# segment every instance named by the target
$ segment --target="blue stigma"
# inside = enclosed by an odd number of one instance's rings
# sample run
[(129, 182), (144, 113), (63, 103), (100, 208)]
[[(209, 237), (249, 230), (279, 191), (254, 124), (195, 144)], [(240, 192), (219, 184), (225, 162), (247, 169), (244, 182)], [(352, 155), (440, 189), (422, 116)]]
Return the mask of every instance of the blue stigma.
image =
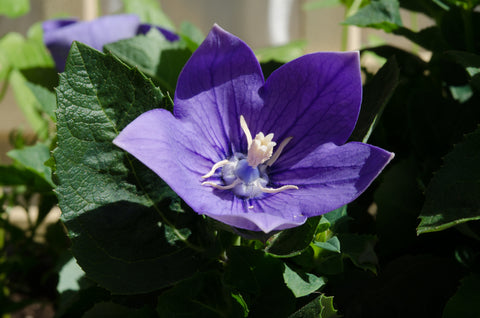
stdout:
[(260, 173), (257, 167), (255, 168), (251, 167), (248, 163), (246, 159), (241, 159), (237, 164), (235, 169), (235, 173), (237, 177), (247, 184), (251, 183), (252, 182), (260, 177)]

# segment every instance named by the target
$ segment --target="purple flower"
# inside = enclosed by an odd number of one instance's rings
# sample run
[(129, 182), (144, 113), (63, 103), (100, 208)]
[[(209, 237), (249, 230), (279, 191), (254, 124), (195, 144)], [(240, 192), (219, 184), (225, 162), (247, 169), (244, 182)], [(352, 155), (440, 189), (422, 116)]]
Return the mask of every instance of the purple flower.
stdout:
[(373, 146), (357, 142), (345, 143), (354, 128), (360, 108), (362, 88), (358, 52), (340, 53), (316, 53), (303, 56), (280, 67), (265, 82), (260, 67), (251, 49), (241, 40), (215, 25), (205, 40), (194, 53), (179, 76), (174, 101), (174, 114), (160, 108), (144, 113), (127, 126), (113, 142), (117, 145), (132, 154), (157, 174), (195, 211), (235, 227), (249, 230), (269, 232), (302, 225), (308, 217), (324, 214), (350, 202), (360, 195), (393, 157), (392, 153)]
[[(147, 24), (141, 24), (138, 16), (125, 14), (121, 15), (104, 16), (92, 21), (87, 21), (79, 22), (75, 19), (64, 19), (48, 20), (42, 23), (44, 35), (44, 42), (51, 53), (55, 62), (57, 68), (61, 73), (64, 69), (66, 60), (72, 41), (78, 41), (84, 43), (98, 50), (102, 50), (104, 45), (110, 43), (123, 39), (133, 37), (139, 34), (146, 34), (152, 26)], [(178, 40), (179, 36), (161, 27), (156, 27), (165, 37), (167, 40), (172, 41)]]

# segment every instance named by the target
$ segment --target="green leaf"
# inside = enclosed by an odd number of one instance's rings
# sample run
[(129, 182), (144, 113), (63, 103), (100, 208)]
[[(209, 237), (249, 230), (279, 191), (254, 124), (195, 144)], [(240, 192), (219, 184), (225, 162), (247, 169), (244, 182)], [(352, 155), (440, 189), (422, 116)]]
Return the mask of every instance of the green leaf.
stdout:
[(265, 48), (256, 50), (255, 53), (258, 59), (261, 63), (265, 63), (270, 61), (274, 61), (282, 63), (288, 62), (303, 55), (304, 53), (307, 42), (302, 40), (294, 41), (287, 44), (279, 46)]
[(406, 38), (428, 50), (433, 51), (438, 51), (442, 52), (448, 49), (449, 45), (446, 41), (439, 26), (431, 26), (416, 32), (404, 27), (401, 27), (393, 31), (394, 34), (406, 37)]
[(475, 75), (480, 73), (480, 55), (462, 51), (449, 51), (445, 53), (446, 56), (455, 62), (463, 66), (471, 78), (475, 76)]
[(25, 39), (20, 33), (11, 32), (0, 39), (0, 53), (5, 56), (11, 66), (12, 67), (18, 69), (30, 69), (36, 67), (54, 67), (53, 61), (46, 49), (42, 41), (38, 39), (35, 32), (33, 32), (34, 28), (32, 27), (31, 37)]
[(458, 317), (467, 318), (473, 318), (480, 317), (480, 308), (478, 305), (478, 299), (480, 299), (480, 275), (476, 274), (471, 274), (463, 279), (459, 288), (457, 292), (447, 303), (443, 312), (442, 318), (454, 318)]
[(46, 167), (45, 163), (50, 157), (50, 151), (49, 147), (42, 143), (38, 143), (33, 146), (29, 146), (22, 149), (17, 149), (9, 151), (7, 154), (10, 158), (14, 159), (16, 163), (25, 168), (33, 172), (50, 184), (54, 188), (54, 184), (51, 177), (52, 172), (50, 167)]
[(72, 258), (64, 265), (59, 273), (59, 280), (57, 286), (57, 291), (60, 293), (70, 290), (76, 291), (80, 289), (79, 281), (85, 274), (78, 264), (74, 258)]
[(30, 0), (1, 0), (0, 3), (0, 15), (5, 15), (11, 18), (15, 18), (24, 15), (30, 11)]
[[(113, 292), (121, 294), (142, 293), (160, 289), (190, 276), (195, 272), (200, 259), (193, 249), (197, 249), (176, 229), (175, 222), (196, 222), (198, 216), (186, 213), (177, 213), (169, 210), (170, 200), (177, 200), (176, 196), (162, 180), (150, 170), (113, 145), (112, 141), (125, 126), (141, 114), (153, 108), (165, 107), (167, 102), (159, 89), (141, 73), (126, 66), (113, 56), (103, 54), (80, 43), (74, 42), (67, 60), (65, 72), (61, 74), (57, 95), (58, 104), (57, 115), (58, 146), (54, 153), (58, 183), (57, 192), (63, 220), (66, 224), (72, 241), (72, 252), (87, 276)], [(167, 240), (162, 224), (170, 226), (184, 244), (180, 248)]]
[(360, 113), (354, 130), (349, 140), (368, 142), (367, 141), (380, 118), (386, 105), (397, 86), (399, 81), (399, 68), (395, 56), (394, 56), (389, 59), (375, 75), (372, 79), (365, 84), (363, 90), (363, 98)]
[(283, 277), (284, 269), (284, 265), (282, 261), (258, 250), (254, 250), (247, 247), (242, 246), (240, 247), (233, 247), (227, 250), (227, 263), (225, 275), (225, 282), (241, 294), (247, 303), (252, 317), (283, 317), (293, 311), (295, 298), (289, 288), (285, 285)]
[(107, 301), (95, 303), (95, 305), (81, 316), (83, 318), (95, 318), (99, 317), (110, 318), (135, 318), (156, 317), (155, 313), (154, 313), (152, 308), (145, 306), (141, 308), (133, 308), (118, 304), (113, 302)]
[(337, 318), (342, 317), (337, 314), (337, 310), (333, 307), (333, 296), (328, 297), (323, 294), (320, 295), (306, 305), (300, 309), (296, 312), (289, 316), (289, 318)]
[(191, 52), (195, 51), (205, 38), (205, 35), (196, 26), (191, 23), (185, 21), (181, 23), (179, 32), (182, 39), (184, 41)]
[(161, 9), (160, 2), (156, 0), (122, 0), (124, 7), (125, 13), (132, 13), (137, 15), (143, 23), (147, 23), (157, 25), (165, 28), (171, 30), (175, 30), (174, 24), (170, 20)]
[(297, 298), (301, 297), (306, 296), (314, 292), (326, 284), (326, 280), (322, 277), (319, 277), (313, 274), (309, 273), (299, 273), (293, 270), (285, 264), (285, 269), (283, 275), (286, 284)]
[[(330, 223), (329, 228), (334, 232), (342, 232), (343, 228), (346, 223), (344, 222), (347, 222), (352, 219), (347, 213), (347, 205), (345, 205), (337, 209), (327, 213), (323, 215), (323, 219), (324, 219)], [(323, 231), (327, 230), (328, 229), (324, 229)], [(318, 233), (319, 229), (317, 229)]]
[(427, 188), (425, 202), (420, 215), (421, 221), (417, 229), (418, 234), (444, 230), (455, 225), (474, 220), (480, 220), (480, 167), (478, 163), (480, 162), (480, 126), (475, 131), (467, 135), (464, 141), (455, 146), (453, 150), (444, 158), (444, 166), (435, 174)]
[(49, 123), (43, 116), (41, 110), (40, 112), (41, 107), (38, 101), (29, 88), (27, 79), (18, 71), (15, 70), (10, 73), (10, 84), (13, 90), (18, 105), (33, 130), (42, 140), (47, 139)]
[(299, 227), (282, 231), (275, 237), (271, 243), (265, 250), (268, 253), (278, 257), (292, 257), (298, 255), (309, 246), (310, 243), (313, 239), (321, 217), (314, 217), (307, 219), (306, 223)]
[(56, 120), (55, 116), (56, 104), (56, 98), (55, 93), (49, 90), (42, 86), (29, 82), (27, 82), (26, 85), (29, 89), (35, 98), (37, 102), (37, 108), (42, 112), (46, 114), (54, 121)]
[(336, 253), (340, 253), (341, 251), (340, 241), (339, 241), (338, 237), (334, 236), (324, 242), (316, 241), (315, 240), (314, 245), (323, 249), (329, 251)]
[(378, 29), (382, 29), (387, 32), (391, 32), (397, 28), (402, 26), (402, 23), (400, 15), (398, 0), (373, 0), (370, 4), (360, 9), (353, 15), (347, 18), (343, 23), (350, 25), (354, 25), (362, 27), (370, 27)]
[(209, 272), (205, 273), (199, 273), (192, 278), (180, 283), (170, 290), (164, 293), (158, 298), (157, 311), (160, 317), (203, 317), (207, 318), (222, 317), (244, 317), (244, 311), (236, 300), (231, 297), (228, 288), (222, 283), (221, 276), (215, 272)]
[(146, 36), (142, 35), (110, 44), (107, 44), (104, 49), (111, 52), (132, 67), (138, 67), (138, 69), (150, 77), (164, 89), (170, 92), (173, 97), (179, 73), (191, 55), (191, 52), (183, 41), (179, 41), (171, 42), (167, 40), (156, 30), (152, 29)]
[(371, 235), (358, 234), (350, 233), (343, 233), (338, 235), (340, 242), (342, 255), (347, 257), (357, 266), (363, 269), (369, 270), (376, 274), (376, 268), (378, 264), (378, 259), (374, 249), (377, 239), (375, 236)]
[(399, 251), (405, 251), (416, 239), (415, 228), (418, 222), (417, 218), (423, 203), (423, 195), (416, 182), (417, 174), (416, 161), (412, 158), (408, 158), (410, 159), (393, 162), (392, 166), (383, 174), (382, 181), (374, 194), (374, 200), (377, 206), (376, 221), (376, 231), (379, 237), (379, 240), (377, 248), (381, 254), (385, 255)]

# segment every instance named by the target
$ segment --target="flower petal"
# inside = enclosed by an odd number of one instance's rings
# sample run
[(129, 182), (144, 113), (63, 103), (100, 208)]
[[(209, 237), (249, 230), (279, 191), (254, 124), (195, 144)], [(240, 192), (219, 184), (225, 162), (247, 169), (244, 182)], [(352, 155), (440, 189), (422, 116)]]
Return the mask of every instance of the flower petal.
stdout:
[(298, 186), (299, 190), (293, 192), (292, 205), (296, 200), (302, 208), (302, 213), (308, 217), (329, 212), (354, 200), (365, 190), (392, 158), (394, 154), (370, 145), (356, 142), (352, 142), (341, 146), (330, 143), (323, 145), (294, 165), (287, 168), (279, 166), (272, 166), (270, 177), (271, 182), (278, 185), (291, 184)]
[(362, 87), (358, 52), (321, 52), (306, 55), (284, 65), (270, 75), (260, 93), (265, 102), (265, 106), (252, 123), (248, 122), (254, 135), (260, 131), (267, 133), (274, 133), (277, 144), (289, 136), (294, 137), (280, 157), (279, 162), (288, 160), (292, 163), (299, 160), (322, 144), (332, 142), (338, 145), (344, 143), (350, 135), (355, 125), (361, 105)]
[(167, 29), (149, 24), (140, 24), (137, 30), (137, 34), (146, 34), (149, 32), (151, 28), (155, 28), (164, 36), (167, 41), (173, 42), (179, 40), (180, 38), (177, 34)]
[[(293, 227), (304, 223), (306, 219), (293, 207), (284, 208), (288, 205), (288, 196), (271, 197), (266, 200), (258, 200), (252, 201), (254, 208), (250, 209), (247, 202), (234, 196), (231, 191), (221, 191), (208, 186), (202, 186), (202, 176), (211, 169), (211, 160), (220, 160), (215, 150), (204, 146), (203, 141), (195, 131), (195, 127), (188, 122), (176, 119), (167, 110), (157, 109), (143, 114), (131, 123), (115, 138), (114, 143), (134, 156), (157, 174), (195, 211), (235, 227), (256, 231), (262, 230), (268, 232)], [(214, 177), (208, 180), (222, 182)]]
[(301, 225), (306, 221), (307, 217), (301, 214), (300, 206), (295, 205), (296, 201), (290, 202), (290, 195), (281, 195), (271, 196), (261, 199), (248, 201), (237, 198), (229, 191), (223, 191), (213, 190), (214, 194), (221, 200), (211, 201), (212, 205), (206, 206), (206, 210), (197, 212), (208, 216), (231, 226), (252, 231), (262, 231), (266, 233), (276, 230), (283, 230)]
[(63, 20), (57, 23), (50, 21), (44, 22), (44, 43), (50, 51), (53, 57), (59, 71), (64, 71), (65, 63), (72, 41), (78, 41), (84, 43), (100, 51), (105, 44), (135, 36), (140, 22), (138, 17), (134, 15), (113, 15), (99, 18), (95, 20), (75, 23), (62, 23)]
[(174, 113), (177, 118), (186, 119), (198, 126), (198, 132), (204, 134), (206, 139), (212, 140), (219, 148), (225, 159), (237, 152), (246, 150), (246, 142), (239, 124), (240, 114), (249, 117), (252, 113), (252, 109), (261, 108), (262, 102), (258, 95), (258, 90), (264, 83), (261, 68), (252, 51), (243, 41), (215, 25), (207, 36), (205, 40), (193, 54), (180, 74), (177, 84), (174, 102)]

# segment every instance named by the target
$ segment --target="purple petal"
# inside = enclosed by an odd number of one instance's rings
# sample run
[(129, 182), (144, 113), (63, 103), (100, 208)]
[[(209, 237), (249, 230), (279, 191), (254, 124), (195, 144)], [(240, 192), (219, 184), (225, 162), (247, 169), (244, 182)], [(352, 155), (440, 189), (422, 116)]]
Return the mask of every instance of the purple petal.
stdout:
[(167, 41), (173, 42), (179, 40), (179, 36), (175, 33), (169, 30), (165, 29), (161, 27), (155, 26), (148, 24), (140, 24), (137, 30), (137, 34), (147, 34), (150, 30), (153, 26), (154, 27), (164, 36)]
[(42, 23), (42, 26), (43, 32), (49, 32), (56, 29), (64, 27), (71, 24), (79, 22), (78, 21), (78, 19), (72, 18), (68, 19), (61, 19), (47, 20)]
[(322, 144), (332, 142), (338, 145), (343, 143), (347, 140), (354, 128), (358, 115), (361, 103), (362, 87), (358, 52), (337, 53), (333, 52), (323, 52), (306, 55), (286, 64), (270, 75), (261, 91), (260, 95), (264, 98), (265, 107), (252, 122), (247, 122), (251, 127), (252, 135), (261, 131), (266, 134), (274, 133), (277, 144), (289, 136), (294, 137), (279, 159), (279, 162), (286, 161), (290, 164), (299, 160)]
[(102, 17), (92, 21), (72, 23), (57, 22), (44, 22), (44, 42), (51, 53), (59, 71), (64, 71), (65, 63), (72, 41), (78, 41), (84, 43), (100, 51), (105, 44), (132, 37), (136, 35), (137, 29), (140, 22), (138, 17), (134, 15), (114, 15)]
[(291, 200), (290, 195), (274, 195), (267, 198), (259, 199), (250, 202), (236, 198), (230, 191), (224, 191), (212, 190), (216, 195), (222, 199), (215, 202), (217, 204), (209, 207), (203, 213), (199, 212), (224, 223), (235, 227), (253, 231), (262, 231), (266, 233), (277, 230), (283, 230), (301, 225), (306, 221), (307, 217), (301, 213), (301, 208), (295, 199)]
[(364, 191), (393, 157), (393, 153), (367, 144), (352, 142), (341, 146), (329, 143), (323, 145), (290, 167), (273, 165), (270, 175), (270, 179), (273, 184), (283, 185), (288, 184), (299, 186), (299, 190), (293, 190), (289, 192), (294, 198), (291, 202), (297, 201), (302, 208), (302, 213), (308, 217), (329, 212), (354, 200)]
[[(195, 127), (189, 122), (176, 119), (167, 110), (157, 109), (143, 114), (131, 123), (115, 138), (114, 143), (134, 156), (157, 174), (193, 209), (200, 214), (205, 214), (213, 218), (235, 227), (251, 230), (268, 232), (297, 226), (305, 222), (306, 217), (300, 214), (299, 209), (292, 206), (285, 208), (289, 203), (288, 196), (271, 197), (264, 200), (256, 200), (252, 201), (254, 208), (250, 209), (246, 201), (239, 199), (230, 191), (220, 191), (208, 186), (201, 186), (204, 180), (200, 177), (211, 169), (211, 160), (216, 161), (222, 160), (210, 145), (205, 145), (201, 136), (195, 131)], [(219, 179), (212, 178), (208, 180), (220, 183)]]
[(245, 138), (240, 128), (239, 119), (242, 114), (249, 118), (254, 113), (253, 109), (261, 108), (262, 102), (257, 93), (258, 89), (263, 85), (263, 75), (259, 64), (252, 51), (244, 42), (215, 25), (205, 40), (194, 53), (183, 69), (178, 79), (175, 100), (174, 113), (176, 117), (188, 120), (197, 125), (199, 133), (216, 144), (219, 152), (226, 158), (238, 151), (245, 151), (246, 145)]

